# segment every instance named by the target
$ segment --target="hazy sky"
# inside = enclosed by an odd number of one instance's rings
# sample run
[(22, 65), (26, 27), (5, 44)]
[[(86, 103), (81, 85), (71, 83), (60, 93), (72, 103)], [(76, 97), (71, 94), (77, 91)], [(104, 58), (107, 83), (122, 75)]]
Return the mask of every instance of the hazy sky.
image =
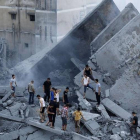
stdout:
[(125, 6), (129, 3), (133, 3), (135, 7), (136, 7), (139, 12), (140, 12), (140, 0), (114, 0), (114, 1), (120, 10), (123, 10)]

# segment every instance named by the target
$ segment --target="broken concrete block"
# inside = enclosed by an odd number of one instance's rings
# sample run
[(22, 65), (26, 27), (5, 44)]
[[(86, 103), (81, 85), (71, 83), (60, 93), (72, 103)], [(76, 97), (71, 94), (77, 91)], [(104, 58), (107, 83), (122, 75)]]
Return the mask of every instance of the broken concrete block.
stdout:
[(25, 117), (27, 118), (29, 116), (30, 110), (28, 107), (25, 112)]
[(80, 134), (73, 132), (71, 133), (73, 140), (91, 140), (91, 138), (89, 138), (86, 136), (84, 136)]
[(112, 133), (115, 134), (119, 133), (120, 132), (121, 132), (120, 128), (116, 127), (112, 129)]
[(126, 138), (127, 134), (128, 136), (127, 132), (123, 131), (122, 132), (121, 130), (120, 135), (123, 139)]
[(99, 138), (92, 136), (91, 139), (94, 140), (101, 140)]
[(110, 138), (110, 140), (122, 140), (122, 138), (117, 134), (113, 135), (111, 135)]
[(9, 92), (2, 98), (2, 102), (4, 102), (10, 97), (12, 92), (11, 91)]
[(14, 101), (15, 100), (8, 100), (7, 103), (7, 105), (11, 105)]
[(23, 103), (20, 108), (20, 109), (24, 111), (27, 107), (28, 106), (24, 103)]
[(128, 120), (131, 116), (132, 115), (125, 110), (119, 106), (109, 99), (107, 98), (106, 98), (102, 100), (102, 103), (106, 108), (117, 116), (123, 118), (121, 119)]
[(105, 108), (101, 103), (100, 106), (96, 107), (99, 112), (101, 112), (102, 116), (107, 120), (110, 120), (110, 117), (107, 112)]
[(94, 135), (95, 131), (96, 130), (100, 128), (100, 125), (94, 120), (90, 120), (84, 123), (84, 124), (87, 129)]
[(108, 88), (105, 92), (105, 96), (106, 98), (110, 96), (110, 90)]
[(7, 102), (3, 103), (3, 107), (7, 107), (7, 103), (5, 103)]
[(18, 110), (20, 111), (21, 118), (24, 119), (25, 117), (24, 118), (24, 113), (22, 109)]

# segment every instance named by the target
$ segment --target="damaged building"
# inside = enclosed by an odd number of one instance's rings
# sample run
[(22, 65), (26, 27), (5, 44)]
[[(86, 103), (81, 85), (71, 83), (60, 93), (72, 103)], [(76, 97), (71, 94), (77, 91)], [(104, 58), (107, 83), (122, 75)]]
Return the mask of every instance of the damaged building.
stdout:
[[(139, 122), (137, 130), (139, 138), (130, 135), (130, 122), (132, 117), (131, 112), (135, 111), (140, 119), (139, 101), (140, 97), (140, 46), (140, 15), (138, 11), (131, 2), (120, 12), (113, 0), (104, 0), (94, 9), (79, 23), (74, 26), (67, 35), (51, 48), (47, 49), (41, 45), (41, 50), (30, 57), (20, 62), (8, 70), (5, 65), (6, 49), (6, 40), (1, 39), (0, 44), (3, 44), (0, 49), (2, 53), (0, 63), (2, 67), (7, 69), (10, 76), (13, 72), (16, 76), (18, 86), (16, 90), (16, 99), (11, 96), (11, 90), (7, 79), (4, 84), (0, 86), (0, 140), (71, 140), (140, 140), (140, 124)], [(48, 76), (49, 78), (50, 76), (53, 86), (63, 91), (60, 94), (60, 109), (63, 105), (63, 92), (68, 85), (70, 88), (68, 95), (71, 106), (69, 109), (69, 117), (67, 131), (61, 131), (61, 116), (56, 116), (55, 128), (53, 129), (49, 127), (44, 123), (40, 123), (39, 110), (39, 104), (36, 96), (34, 105), (29, 105), (28, 102), (29, 94), (27, 88), (28, 83), (33, 79), (35, 82), (36, 93), (42, 96), (44, 95), (42, 85)], [(101, 102), (100, 106), (96, 106), (96, 96), (92, 90), (88, 89), (87, 88), (86, 99), (83, 98), (83, 94), (84, 88), (81, 82), (83, 75), (83, 69), (87, 63), (92, 69), (93, 76), (98, 79), (101, 84)], [(73, 112), (77, 109), (78, 105), (81, 109), (85, 120), (82, 119), (80, 125), (80, 133), (75, 133), (75, 126)], [(45, 9), (50, 10), (50, 9), (45, 0), (42, 5), (43, 0), (36, 3), (36, 17), (40, 15), (44, 18), (46, 13), (51, 13), (52, 15), (48, 18), (52, 18), (54, 15), (50, 12), (46, 12)], [(37, 26), (42, 25), (43, 29), (42, 31), (46, 31), (45, 25), (41, 21), (40, 23), (40, 18), (35, 20), (38, 21)], [(56, 10), (54, 4), (49, 1), (53, 10)], [(40, 39), (39, 31), (34, 37)], [(91, 81), (91, 85), (95, 87), (95, 82)], [(58, 14), (62, 14), (58, 9)], [(52, 20), (50, 24), (54, 25)], [(35, 40), (39, 43), (44, 41), (39, 41)], [(42, 35), (42, 39), (46, 37)], [(56, 40), (53, 37), (52, 40)], [(48, 119), (46, 116), (46, 122)], [(64, 1), (64, 6), (66, 6)]]

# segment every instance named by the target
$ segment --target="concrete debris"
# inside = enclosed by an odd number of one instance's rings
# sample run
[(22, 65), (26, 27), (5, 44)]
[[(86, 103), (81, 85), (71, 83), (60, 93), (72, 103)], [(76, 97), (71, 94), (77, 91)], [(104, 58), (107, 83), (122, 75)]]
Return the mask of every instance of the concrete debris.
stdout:
[(110, 90), (108, 89), (106, 90), (105, 91), (105, 96), (107, 99), (110, 95)]
[(110, 117), (107, 112), (105, 108), (101, 103), (99, 107), (97, 107), (97, 109), (100, 113), (101, 111), (102, 116), (107, 120), (110, 120)]
[(87, 129), (94, 135), (95, 134), (95, 130), (99, 129), (100, 127), (100, 125), (94, 120), (88, 120), (90, 121), (86, 121), (84, 124)]
[(106, 98), (102, 100), (102, 103), (106, 108), (117, 116), (123, 118), (121, 119), (128, 120), (131, 116), (132, 115), (125, 110), (119, 106), (109, 99), (107, 98)]
[(6, 94), (2, 99), (2, 102), (4, 102), (10, 97), (13, 92), (12, 90)]
[(113, 135), (111, 135), (110, 138), (110, 140), (122, 140), (122, 138), (117, 134)]

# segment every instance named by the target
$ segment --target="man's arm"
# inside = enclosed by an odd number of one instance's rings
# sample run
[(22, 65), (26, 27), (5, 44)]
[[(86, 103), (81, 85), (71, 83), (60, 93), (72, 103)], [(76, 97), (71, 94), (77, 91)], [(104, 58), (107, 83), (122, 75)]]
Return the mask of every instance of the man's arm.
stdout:
[(84, 86), (84, 79), (83, 77), (81, 82)]
[(98, 95), (100, 95), (101, 87), (99, 85), (98, 90)]
[(57, 93), (59, 94), (61, 92), (61, 88), (60, 90), (59, 88)]
[(16, 87), (17, 85), (15, 80), (15, 82)]
[(34, 93), (35, 93), (35, 90), (33, 85), (31, 86)]
[(63, 102), (65, 102), (64, 97), (64, 92), (63, 95)]
[(11, 89), (13, 89), (12, 84), (12, 82), (10, 82)]
[(88, 78), (88, 85), (90, 81), (90, 78)]

